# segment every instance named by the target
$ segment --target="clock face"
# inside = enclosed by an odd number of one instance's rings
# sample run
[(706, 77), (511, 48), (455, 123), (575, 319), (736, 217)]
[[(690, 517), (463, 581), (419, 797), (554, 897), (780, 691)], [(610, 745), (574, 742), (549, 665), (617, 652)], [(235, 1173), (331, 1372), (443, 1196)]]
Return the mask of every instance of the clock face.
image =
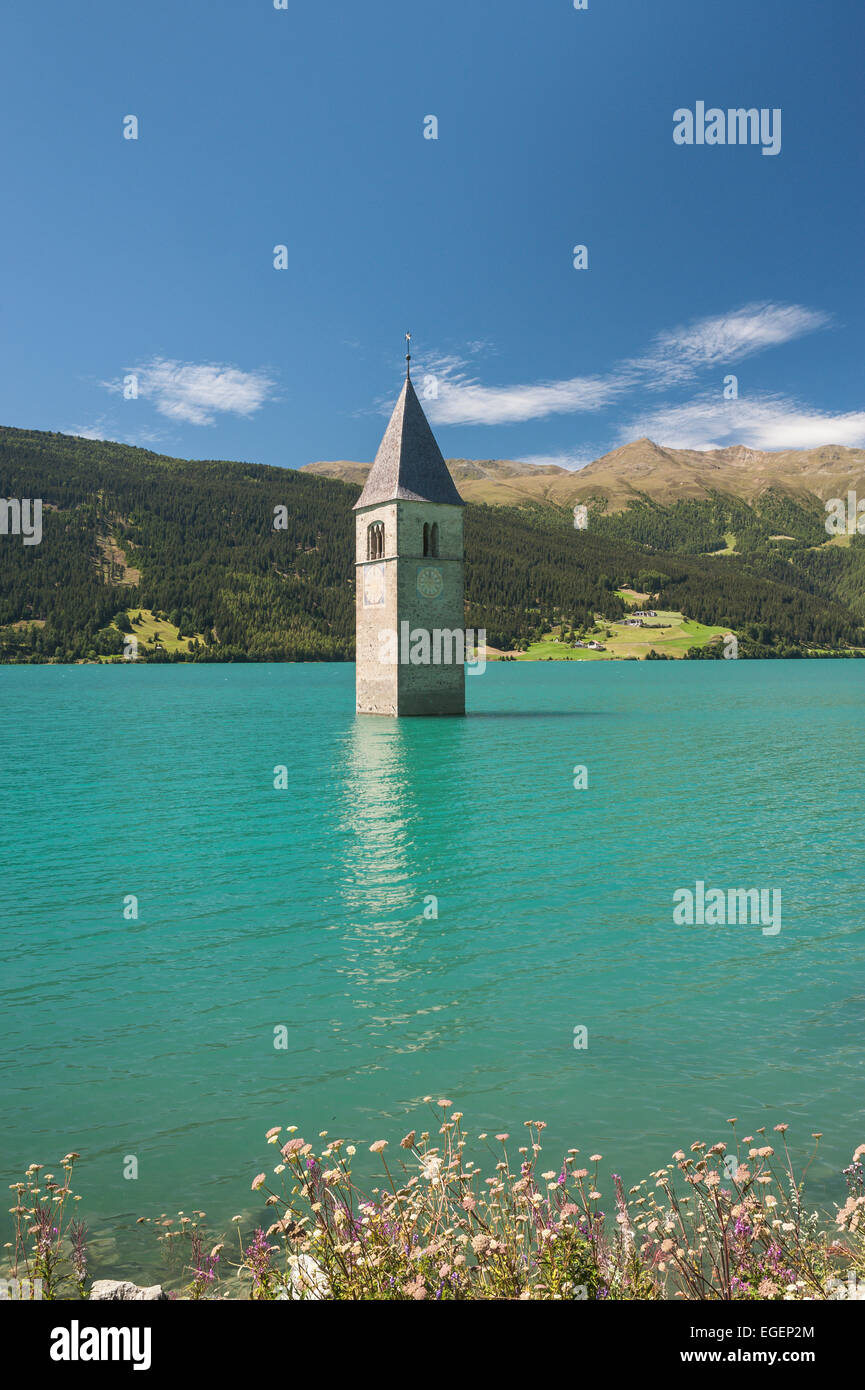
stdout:
[(383, 607), (385, 603), (385, 564), (374, 564), (364, 566), (363, 597), (363, 604), (364, 608), (373, 607)]
[(441, 570), (436, 567), (426, 566), (418, 570), (417, 579), (417, 590), (422, 597), (434, 599), (441, 595), (443, 588), (443, 578)]

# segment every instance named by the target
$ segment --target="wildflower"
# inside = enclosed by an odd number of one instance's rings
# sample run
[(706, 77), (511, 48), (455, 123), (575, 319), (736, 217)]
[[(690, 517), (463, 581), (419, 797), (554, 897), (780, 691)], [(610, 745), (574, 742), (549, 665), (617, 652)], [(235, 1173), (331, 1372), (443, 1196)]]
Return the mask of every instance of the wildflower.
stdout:
[(410, 1149), (414, 1146), (416, 1137), (416, 1131), (414, 1129), (404, 1136), (400, 1143), (400, 1147), (404, 1149)]
[(502, 1143), (506, 1142), (509, 1138), (509, 1134), (505, 1133), (500, 1133), (495, 1136), (497, 1141)]
[(266, 1180), (266, 1173), (259, 1173), (253, 1180), (251, 1186), (251, 1190), (256, 1191), (263, 1185)]
[(835, 1219), (837, 1224), (840, 1228), (852, 1231), (858, 1230), (865, 1216), (865, 1197), (856, 1198), (851, 1196), (847, 1200), (842, 1208), (838, 1211)]
[(276, 1248), (268, 1245), (264, 1231), (258, 1227), (252, 1242), (243, 1252), (245, 1262), (253, 1277), (253, 1285), (256, 1290), (262, 1288), (266, 1283), (270, 1268), (271, 1251)]
[(383, 1152), (383, 1151), (387, 1145), (387, 1141), (383, 1140), (376, 1140), (370, 1147), (370, 1152), (377, 1154)]
[(297, 1138), (289, 1141), (282, 1147), (281, 1152), (286, 1161), (305, 1148), (305, 1141), (301, 1138)]

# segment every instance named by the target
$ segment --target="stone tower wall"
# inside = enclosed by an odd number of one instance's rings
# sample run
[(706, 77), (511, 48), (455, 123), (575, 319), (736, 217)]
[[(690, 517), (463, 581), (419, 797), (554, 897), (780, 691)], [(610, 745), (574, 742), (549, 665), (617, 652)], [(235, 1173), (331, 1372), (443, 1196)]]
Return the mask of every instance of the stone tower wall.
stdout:
[[(464, 633), (463, 507), (400, 500), (357, 512), (356, 538), (357, 612), (357, 656), (356, 679), (358, 712), (388, 715), (426, 715), (463, 714), (465, 707), (465, 673), (462, 661), (443, 661), (446, 652), (452, 659), (459, 651), (447, 633)], [(367, 529), (371, 522), (382, 520), (385, 527), (385, 560), (367, 561)], [(420, 630), (430, 633), (431, 660), (428, 665), (410, 662), (410, 633)], [(438, 524), (439, 536), (438, 556), (423, 556), (423, 523)], [(382, 663), (381, 629), (395, 633), (398, 660), (392, 665)], [(367, 577), (364, 572), (378, 565), (378, 574)], [(437, 651), (436, 633), (443, 634)]]
[[(397, 502), (367, 508), (356, 515), (356, 712), (396, 716), (398, 712), (397, 667), (381, 663), (380, 630), (398, 630), (397, 593)], [(367, 538), (369, 524), (383, 521), (385, 546), (383, 561), (367, 561)]]

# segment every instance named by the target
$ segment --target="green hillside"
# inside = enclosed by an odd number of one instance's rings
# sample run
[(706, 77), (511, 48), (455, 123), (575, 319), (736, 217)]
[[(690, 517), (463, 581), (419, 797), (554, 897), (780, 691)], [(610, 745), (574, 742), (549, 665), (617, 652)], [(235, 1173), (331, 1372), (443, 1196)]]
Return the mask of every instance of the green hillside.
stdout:
[[(236, 462), (178, 460), (133, 447), (57, 434), (2, 428), (0, 432), (0, 497), (43, 498), (43, 541), (26, 548), (16, 536), (0, 536), (0, 661), (93, 660), (120, 655), (130, 615), (145, 614), (139, 655), (146, 660), (351, 660), (354, 651), (353, 505), (359, 487), (316, 474)], [(523, 650), (562, 623), (572, 629), (590, 627), (597, 613), (612, 622), (626, 611), (619, 587), (653, 592), (659, 609), (674, 610), (703, 625), (728, 627), (741, 636), (740, 652), (778, 655), (852, 648), (865, 640), (865, 544), (856, 538), (849, 547), (826, 547), (811, 510), (784, 497), (761, 514), (743, 503), (733, 516), (713, 499), (668, 508), (641, 503), (611, 518), (593, 510), (588, 531), (575, 530), (569, 510), (469, 505), (466, 510), (467, 624), (487, 631), (489, 644), (506, 651)], [(274, 508), (287, 508), (287, 529), (273, 530)], [(736, 548), (726, 546), (726, 533), (736, 536)], [(794, 539), (770, 540), (776, 530)]]

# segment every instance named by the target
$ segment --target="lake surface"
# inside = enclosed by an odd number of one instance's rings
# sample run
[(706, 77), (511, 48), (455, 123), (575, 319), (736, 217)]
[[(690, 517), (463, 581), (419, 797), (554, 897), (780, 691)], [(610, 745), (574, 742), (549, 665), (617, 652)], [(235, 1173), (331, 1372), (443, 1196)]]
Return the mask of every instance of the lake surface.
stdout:
[[(127, 1259), (142, 1241), (135, 1217), (203, 1207), (214, 1225), (254, 1208), (250, 1179), (276, 1157), (262, 1139), (269, 1126), (295, 1124), (309, 1140), (325, 1130), (365, 1146), (428, 1125), (423, 1095), (450, 1097), (470, 1130), (521, 1134), (524, 1119), (545, 1119), (549, 1168), (572, 1145), (635, 1182), (693, 1141), (727, 1138), (726, 1117), (739, 1116), (739, 1134), (787, 1120), (794, 1148), (805, 1154), (814, 1129), (824, 1133), (810, 1191), (821, 1199), (843, 1194), (839, 1171), (865, 1136), (865, 945), (862, 748), (865, 665), (855, 662), (507, 663), (469, 680), (466, 719), (396, 721), (353, 716), (353, 665), (0, 667), (0, 802), (3, 1109), (0, 1166), (6, 1184), (34, 1160), (52, 1166), (70, 1148), (80, 1152), (81, 1213), (97, 1231), (106, 1222)], [(676, 926), (672, 894), (700, 880), (710, 887), (780, 890), (783, 928), (773, 937), (756, 925)], [(138, 1157), (138, 1180), (123, 1179), (125, 1156)], [(126, 895), (138, 897), (139, 920), (124, 919)], [(574, 789), (574, 766), (587, 767), (588, 788)], [(274, 789), (276, 766), (288, 767), (288, 789)], [(576, 1027), (588, 1028), (588, 1049), (573, 1048)], [(274, 1030), (286, 1026), (289, 1048), (274, 1048)], [(430, 894), (439, 916), (423, 915)]]

